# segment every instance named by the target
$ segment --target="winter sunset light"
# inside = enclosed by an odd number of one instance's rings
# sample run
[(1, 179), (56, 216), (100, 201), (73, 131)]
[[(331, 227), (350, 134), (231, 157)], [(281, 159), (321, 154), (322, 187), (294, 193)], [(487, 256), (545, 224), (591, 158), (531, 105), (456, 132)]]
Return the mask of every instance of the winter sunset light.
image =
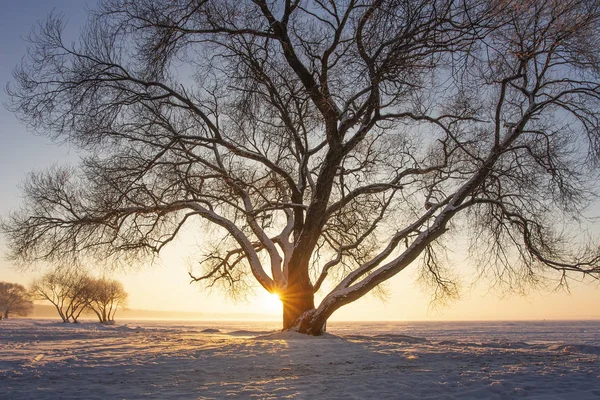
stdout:
[(0, 172), (0, 400), (109, 399), (600, 399), (600, 1), (591, 0), (25, 0), (2, 5), (0, 13)]

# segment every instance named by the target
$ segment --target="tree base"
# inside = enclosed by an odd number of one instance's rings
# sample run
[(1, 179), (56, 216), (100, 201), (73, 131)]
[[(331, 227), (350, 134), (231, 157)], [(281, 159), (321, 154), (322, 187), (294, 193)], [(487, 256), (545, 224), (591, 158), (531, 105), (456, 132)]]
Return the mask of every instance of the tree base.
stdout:
[(325, 333), (326, 319), (324, 320), (315, 315), (316, 309), (312, 309), (307, 311), (297, 318), (291, 326), (285, 327), (281, 331), (292, 331), (313, 336), (319, 336)]

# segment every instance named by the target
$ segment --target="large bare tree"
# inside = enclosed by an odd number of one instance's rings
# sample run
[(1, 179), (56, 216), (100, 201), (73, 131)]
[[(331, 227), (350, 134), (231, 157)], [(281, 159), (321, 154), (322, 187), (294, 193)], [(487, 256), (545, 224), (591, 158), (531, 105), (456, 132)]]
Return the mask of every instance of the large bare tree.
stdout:
[[(33, 32), (28, 56), (16, 72), (12, 108), (34, 129), (87, 151), (80, 168), (56, 168), (32, 175), (25, 186), (26, 204), (3, 224), (15, 258), (26, 261), (38, 259), (58, 261), (70, 255), (116, 260), (155, 254), (176, 237), (185, 224), (211, 229), (201, 271), (191, 271), (193, 279), (234, 289), (251, 275), (263, 288), (283, 299), (283, 328), (317, 335), (334, 311), (368, 293), (419, 259), (423, 278), (433, 283), (439, 294), (455, 292), (454, 282), (441, 263), (446, 238), (468, 233), (481, 270), (512, 286), (534, 282), (554, 270), (563, 281), (570, 272), (599, 277), (599, 249), (561, 231), (561, 216), (578, 217), (595, 194), (600, 132), (600, 3), (593, 0), (297, 0), (275, 1), (175, 0), (103, 0), (91, 16), (78, 44), (63, 42), (63, 21), (52, 15)], [(316, 291), (329, 289), (318, 306), (313, 302)]]

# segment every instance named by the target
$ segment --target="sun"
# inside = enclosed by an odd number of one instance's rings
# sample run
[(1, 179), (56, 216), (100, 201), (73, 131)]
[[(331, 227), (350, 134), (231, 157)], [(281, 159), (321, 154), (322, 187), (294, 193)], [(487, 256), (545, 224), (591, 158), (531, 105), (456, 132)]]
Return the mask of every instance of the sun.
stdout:
[(278, 294), (276, 293), (272, 293), (264, 292), (260, 297), (260, 306), (262, 310), (266, 312), (273, 313), (278, 312), (282, 310), (282, 303)]

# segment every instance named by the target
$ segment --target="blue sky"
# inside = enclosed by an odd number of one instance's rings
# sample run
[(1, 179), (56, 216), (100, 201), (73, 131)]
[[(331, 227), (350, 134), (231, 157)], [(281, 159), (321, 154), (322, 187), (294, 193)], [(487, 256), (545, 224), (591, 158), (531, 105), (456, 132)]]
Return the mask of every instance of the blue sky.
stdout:
[[(3, 105), (0, 110), (0, 215), (5, 215), (11, 210), (17, 208), (20, 202), (20, 194), (18, 187), (30, 171), (43, 168), (49, 165), (67, 160), (77, 160), (76, 155), (69, 147), (53, 145), (48, 139), (41, 136), (35, 136), (26, 130), (19, 122), (13, 114), (3, 106), (9, 101), (4, 89), (6, 85), (12, 78), (12, 71), (25, 54), (26, 44), (25, 40), (33, 25), (44, 18), (51, 10), (62, 11), (72, 20), (80, 20), (84, 17), (83, 2), (71, 0), (49, 2), (36, 0), (22, 0), (17, 2), (0, 0), (2, 12), (0, 14), (0, 80), (2, 88), (0, 95), (0, 101)], [(17, 280), (18, 275), (6, 266), (6, 262), (0, 261), (0, 280)], [(4, 243), (0, 239), (0, 251), (4, 251)]]
[(0, 192), (3, 196), (0, 200), (0, 210), (4, 215), (7, 210), (15, 208), (19, 203), (18, 193), (14, 189), (25, 177), (29, 171), (47, 166), (53, 163), (65, 160), (65, 158), (76, 159), (73, 151), (66, 146), (53, 145), (47, 138), (33, 135), (22, 126), (14, 115), (4, 107), (9, 99), (4, 89), (6, 85), (12, 78), (12, 71), (25, 54), (26, 44), (25, 40), (34, 25), (52, 11), (63, 11), (73, 25), (84, 18), (83, 2), (71, 0), (49, 2), (36, 0), (24, 0), (16, 2), (1, 0), (0, 3), (5, 3), (0, 14), (0, 81), (3, 89), (0, 95), (2, 106), (0, 110), (0, 137), (2, 141), (0, 148)]

